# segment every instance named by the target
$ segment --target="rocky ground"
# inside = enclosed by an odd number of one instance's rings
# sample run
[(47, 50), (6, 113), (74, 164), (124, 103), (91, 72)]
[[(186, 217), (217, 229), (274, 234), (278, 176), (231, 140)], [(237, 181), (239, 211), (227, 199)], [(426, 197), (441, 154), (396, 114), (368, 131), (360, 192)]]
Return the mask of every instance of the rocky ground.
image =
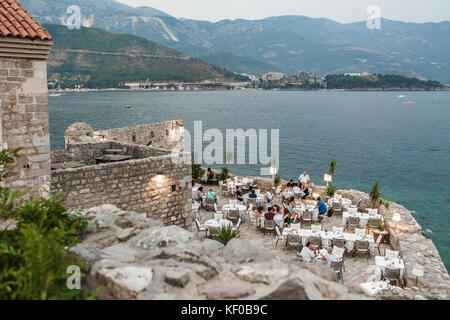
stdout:
[(125, 212), (109, 204), (86, 211), (93, 218), (90, 223), (89, 231), (85, 234), (83, 242), (69, 250), (86, 261), (87, 275), (83, 284), (83, 289), (90, 292), (102, 285), (97, 298), (102, 299), (176, 299), (180, 300), (187, 299), (285, 299), (370, 299), (357, 288), (348, 288), (337, 282), (335, 274), (327, 267), (316, 264), (312, 266), (299, 262), (293, 257), (276, 255), (271, 251), (264, 248), (256, 247), (241, 239), (234, 239), (226, 246), (216, 241), (208, 239), (201, 241), (196, 239), (195, 234), (176, 226), (164, 227), (161, 223), (134, 212)]

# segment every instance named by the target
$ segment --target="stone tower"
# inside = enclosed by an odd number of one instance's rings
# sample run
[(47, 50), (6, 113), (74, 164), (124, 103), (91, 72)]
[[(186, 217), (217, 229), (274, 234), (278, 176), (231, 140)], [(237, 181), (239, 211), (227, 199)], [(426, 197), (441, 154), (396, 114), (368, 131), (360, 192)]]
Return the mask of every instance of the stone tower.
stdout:
[(6, 181), (6, 185), (11, 187), (15, 190), (24, 190), (30, 187), (32, 196), (43, 196), (43, 189), (50, 189), (50, 155), (48, 109), (47, 68), (47, 60), (52, 44), (52, 37), (27, 11), (17, 0), (0, 0), (0, 141), (0, 148), (22, 148), (17, 166), (17, 174)]

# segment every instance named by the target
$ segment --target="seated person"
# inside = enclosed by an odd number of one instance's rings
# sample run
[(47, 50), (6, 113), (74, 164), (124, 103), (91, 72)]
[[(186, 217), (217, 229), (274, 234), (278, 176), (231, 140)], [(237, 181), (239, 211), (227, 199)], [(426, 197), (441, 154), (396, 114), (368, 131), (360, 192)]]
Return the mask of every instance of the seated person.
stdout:
[(302, 192), (304, 193), (302, 197), (302, 199), (306, 199), (310, 194), (309, 193), (309, 189), (306, 184), (302, 184), (301, 187)]
[(287, 188), (293, 188), (295, 185), (293, 181), (293, 179), (289, 179), (291, 180), (287, 183)]
[(237, 186), (236, 189), (236, 194), (237, 200), (243, 202), (244, 200), (242, 194), (242, 193), (239, 186)]
[(291, 198), (290, 201), (288, 208), (289, 212), (292, 213), (294, 212), (294, 208), (296, 207), (295, 199), (293, 198)]
[(212, 189), (211, 188), (207, 194), (207, 199), (215, 199), (215, 202), (217, 202), (216, 196)]
[(208, 168), (205, 174), (206, 183), (210, 183), (210, 179), (211, 181), (214, 177), (214, 173), (211, 168)]
[(253, 199), (257, 199), (257, 196), (254, 189), (253, 191), (252, 189), (251, 194), (249, 194), (249, 198)]
[(267, 202), (267, 203), (271, 203), (272, 199), (272, 195), (270, 191), (268, 191), (265, 196), (265, 198)]
[(263, 210), (264, 210), (262, 206), (260, 206), (258, 207), (254, 210), (255, 217), (256, 215), (259, 219), (263, 214)]
[(299, 255), (302, 257), (305, 262), (313, 262), (313, 261), (317, 255), (316, 248), (310, 243), (312, 242), (307, 242), (306, 246), (304, 247)]
[(299, 176), (298, 183), (300, 188), (302, 184), (307, 186), (310, 182), (310, 178), (306, 171), (305, 171)]
[(202, 203), (203, 199), (203, 187), (200, 187), (194, 194), (194, 201), (201, 203)]
[(295, 223), (295, 221), (296, 215), (291, 213), (288, 209), (287, 210), (285, 207), (283, 216), (284, 224), (285, 226), (289, 226), (291, 224)]
[(267, 220), (274, 220), (275, 214), (273, 211), (273, 209), (274, 208), (270, 207), (269, 206), (268, 211), (269, 212), (265, 213), (264, 218)]
[[(340, 260), (339, 259), (333, 252), (333, 250), (332, 248), (328, 248), (327, 250), (327, 254), (324, 254), (326, 255), (322, 257), (322, 261), (325, 261), (328, 266), (330, 267), (332, 262), (336, 262)], [(340, 271), (337, 275), (339, 280), (342, 278), (342, 275)]]
[(327, 213), (327, 208), (326, 204), (322, 201), (321, 197), (318, 197), (318, 202), (316, 206), (319, 210), (319, 220), (322, 220), (324, 215)]
[(333, 253), (333, 249), (331, 247), (327, 249), (327, 253), (322, 257), (322, 261), (326, 261), (327, 265), (330, 266), (331, 264), (331, 262), (336, 262), (338, 261), (338, 257)]

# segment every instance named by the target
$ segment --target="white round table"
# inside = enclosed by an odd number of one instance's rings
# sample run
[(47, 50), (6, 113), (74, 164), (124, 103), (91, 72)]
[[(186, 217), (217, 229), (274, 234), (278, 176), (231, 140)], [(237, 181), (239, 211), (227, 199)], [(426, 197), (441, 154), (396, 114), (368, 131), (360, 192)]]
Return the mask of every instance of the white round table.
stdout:
[(206, 221), (204, 225), (208, 228), (219, 229), (227, 226), (231, 226), (232, 227), (233, 225), (231, 221), (225, 219), (217, 220), (214, 219)]
[(225, 216), (227, 216), (230, 210), (238, 210), (238, 211), (241, 216), (241, 213), (246, 213), (244, 212), (248, 209), (247, 208), (245, 205), (237, 204), (227, 204), (222, 207), (222, 211), (224, 212)]
[(286, 191), (281, 193), (282, 197), (283, 197), (287, 199), (294, 197), (294, 192), (290, 191)]
[[(260, 194), (257, 194), (256, 202), (259, 203), (264, 202), (265, 198), (264, 199), (264, 195)], [(245, 194), (244, 197), (244, 202), (247, 203), (250, 198), (249, 195), (251, 194)]]

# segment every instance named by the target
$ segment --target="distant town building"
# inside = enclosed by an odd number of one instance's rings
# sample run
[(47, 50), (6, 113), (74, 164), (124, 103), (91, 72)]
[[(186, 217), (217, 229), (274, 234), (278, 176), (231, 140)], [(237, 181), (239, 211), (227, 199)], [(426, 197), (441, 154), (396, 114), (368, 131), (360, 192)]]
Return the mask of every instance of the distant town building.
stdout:
[(257, 81), (261, 78), (255, 75), (252, 75), (244, 73), (243, 73), (240, 75), (247, 77), (252, 81)]
[(371, 74), (367, 72), (363, 72), (365, 73), (346, 73), (343, 75), (348, 76), (353, 76), (357, 77), (370, 76)]
[(277, 81), (282, 79), (286, 77), (286, 74), (278, 72), (271, 72), (264, 74), (262, 77), (263, 80), (268, 81)]

